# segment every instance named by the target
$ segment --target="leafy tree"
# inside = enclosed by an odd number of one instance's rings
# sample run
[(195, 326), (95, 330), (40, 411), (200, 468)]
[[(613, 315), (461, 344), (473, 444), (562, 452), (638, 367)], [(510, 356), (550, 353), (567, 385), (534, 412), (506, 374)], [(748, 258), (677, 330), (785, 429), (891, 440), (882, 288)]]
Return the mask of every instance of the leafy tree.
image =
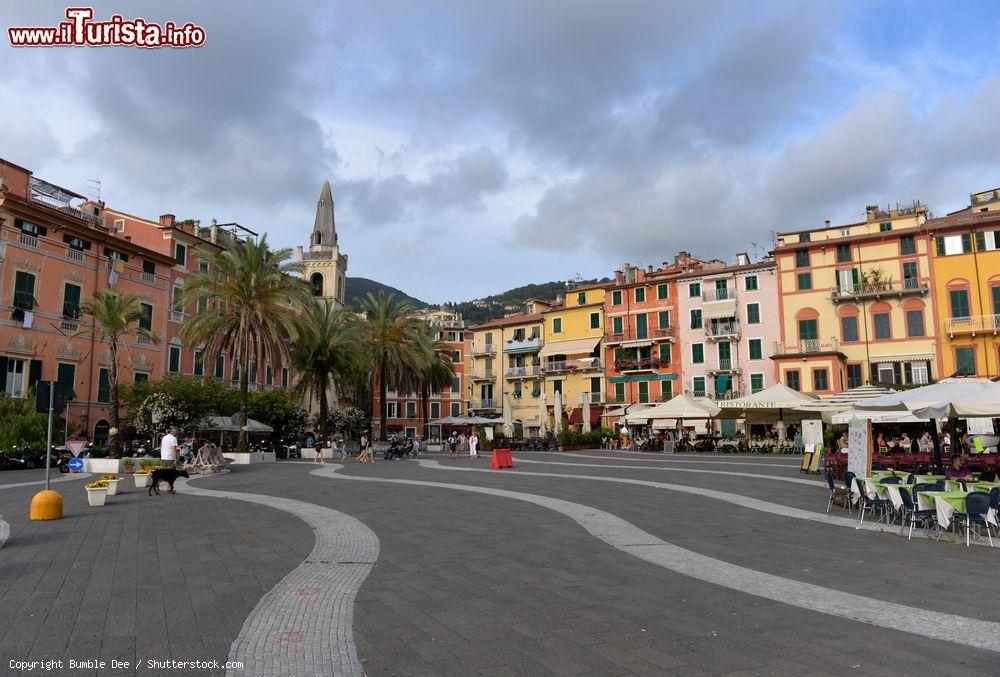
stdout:
[(369, 429), (369, 417), (363, 410), (355, 407), (351, 407), (344, 409), (331, 411), (328, 418), (327, 429), (352, 439), (359, 439), (362, 434)]
[(151, 394), (158, 393), (167, 395), (175, 408), (184, 413), (189, 421), (196, 421), (211, 415), (230, 416), (239, 409), (239, 391), (219, 380), (209, 377), (198, 378), (171, 376), (161, 380), (122, 385), (121, 398), (124, 406), (130, 413), (129, 424), (134, 423), (135, 413)]
[[(110, 383), (110, 427), (120, 432), (120, 407), (118, 377), (118, 353), (125, 337), (131, 335), (140, 335), (145, 337), (152, 343), (157, 343), (160, 339), (139, 325), (140, 321), (145, 318), (145, 313), (137, 296), (120, 292), (110, 288), (105, 288), (81, 304), (81, 312), (94, 318), (94, 326), (85, 328), (76, 332), (71, 336), (94, 335), (100, 342), (108, 344), (110, 355), (109, 379)], [(108, 447), (108, 455), (113, 458), (120, 454), (120, 444), (117, 435), (111, 435)]]
[(245, 429), (248, 409), (250, 366), (269, 365), (277, 372), (289, 359), (289, 346), (298, 333), (298, 323), (293, 309), (303, 307), (312, 300), (309, 287), (298, 275), (302, 265), (290, 261), (291, 249), (270, 250), (266, 236), (259, 241), (233, 239), (227, 248), (214, 256), (209, 270), (192, 276), (183, 289), (182, 301), (185, 305), (205, 301), (206, 309), (187, 318), (181, 328), (181, 336), (188, 345), (204, 344), (206, 360), (215, 358), (224, 351), (233, 356), (240, 368), (239, 390), (240, 394), (239, 410), (241, 426), (238, 445), (240, 451), (246, 451), (247, 439)]
[(297, 376), (296, 391), (302, 396), (315, 398), (319, 406), (317, 422), (320, 443), (328, 441), (328, 428), (329, 410), (328, 393), (344, 381), (356, 380), (358, 375), (364, 372), (367, 362), (363, 344), (361, 327), (353, 312), (342, 309), (337, 309), (328, 301), (318, 301), (306, 307), (299, 334), (292, 348), (291, 357)]
[(9, 397), (5, 393), (0, 393), (0, 446), (0, 450), (8, 452), (20, 450), (25, 444), (35, 451), (44, 451), (46, 442), (47, 430), (47, 415), (35, 413), (33, 392), (30, 397), (19, 398)]
[(281, 390), (250, 392), (248, 406), (248, 417), (266, 424), (273, 428), (275, 438), (283, 440), (298, 439), (304, 434), (308, 421), (308, 416), (304, 409), (298, 405), (297, 399), (292, 392)]
[(378, 415), (380, 423), (380, 436), (382, 440), (387, 439), (386, 421), (387, 409), (387, 390), (390, 382), (399, 390), (405, 392), (412, 391), (418, 376), (427, 360), (426, 353), (418, 341), (421, 321), (413, 317), (413, 307), (406, 301), (397, 301), (393, 295), (380, 292), (377, 297), (370, 294), (361, 304), (364, 316), (363, 325), (367, 350), (371, 363), (372, 392), (378, 391), (380, 404)]

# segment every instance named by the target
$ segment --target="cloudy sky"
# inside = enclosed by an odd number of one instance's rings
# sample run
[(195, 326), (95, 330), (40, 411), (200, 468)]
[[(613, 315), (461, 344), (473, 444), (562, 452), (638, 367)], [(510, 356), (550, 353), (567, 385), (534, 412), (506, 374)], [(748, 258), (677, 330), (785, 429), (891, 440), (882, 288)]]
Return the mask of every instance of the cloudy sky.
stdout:
[[(21, 49), (0, 45), (0, 88), (5, 94), (0, 156), (80, 192), (88, 192), (87, 179), (101, 179), (102, 198), (119, 209), (153, 218), (168, 211), (182, 218), (241, 222), (286, 247), (307, 241), (322, 180), (332, 181), (341, 247), (350, 257), (350, 273), (387, 282), (428, 301), (464, 300), (529, 282), (608, 275), (623, 263), (659, 263), (684, 248), (699, 256), (724, 258), (770, 244), (770, 232), (862, 219), (865, 204), (925, 200), (938, 215), (966, 205), (969, 192), (1000, 186), (1000, 20), (992, 3), (695, 1), (483, 0), (324, 2), (147, 1), (96, 2), (97, 19), (117, 12), (154, 21), (194, 21), (208, 31), (205, 47), (185, 50), (142, 50), (125, 47)], [(65, 6), (51, 2), (0, 0), (5, 25), (56, 25)]]

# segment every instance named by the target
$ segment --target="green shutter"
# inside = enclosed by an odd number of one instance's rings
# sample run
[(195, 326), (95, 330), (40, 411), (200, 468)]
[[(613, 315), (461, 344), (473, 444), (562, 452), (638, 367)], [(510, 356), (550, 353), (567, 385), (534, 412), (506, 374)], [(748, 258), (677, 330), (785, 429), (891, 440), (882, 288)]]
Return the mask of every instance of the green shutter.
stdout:
[(57, 369), (57, 381), (62, 384), (64, 398), (68, 400), (76, 399), (75, 390), (75, 365), (71, 364), (59, 363)]
[(962, 249), (963, 253), (970, 253), (972, 250), (972, 238), (970, 233), (962, 233), (961, 235)]
[(976, 247), (977, 251), (986, 251), (986, 241), (985, 232), (980, 231), (975, 233), (976, 243)]
[(42, 360), (31, 360), (29, 367), (28, 384), (27, 382), (28, 387), (33, 389), (37, 383), (42, 377)]
[(108, 403), (110, 400), (110, 375), (108, 370), (102, 368), (99, 372), (99, 384), (97, 397), (98, 403)]
[(940, 236), (935, 237), (936, 245), (936, 252), (938, 256), (945, 256), (945, 246), (944, 237)]

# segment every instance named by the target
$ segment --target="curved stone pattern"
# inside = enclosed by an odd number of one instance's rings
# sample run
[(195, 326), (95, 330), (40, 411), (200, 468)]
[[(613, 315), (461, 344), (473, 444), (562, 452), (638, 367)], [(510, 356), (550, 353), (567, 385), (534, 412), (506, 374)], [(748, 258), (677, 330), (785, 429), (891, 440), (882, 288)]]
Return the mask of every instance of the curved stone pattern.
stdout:
[(610, 513), (588, 506), (546, 496), (478, 486), (413, 480), (380, 478), (337, 474), (338, 467), (314, 470), (311, 474), (345, 480), (381, 482), (450, 489), (491, 495), (529, 502), (560, 513), (574, 520), (593, 536), (630, 555), (685, 576), (755, 596), (810, 610), (926, 637), (1000, 653), (1000, 623), (968, 618), (869, 598), (754, 570), (700, 554), (665, 541)]
[(243, 662), (243, 671), (229, 671), (229, 675), (351, 675), (364, 676), (353, 637), (353, 605), (357, 593), (378, 557), (379, 540), (373, 531), (350, 515), (311, 503), (264, 495), (203, 489), (181, 480), (188, 493), (250, 502), (291, 513), (309, 524), (315, 532), (316, 543), (308, 558), (263, 596), (245, 621), (238, 636), (231, 646), (228, 660)]
[(0, 547), (1, 549), (7, 540), (8, 540), (10, 532), (10, 528), (9, 523), (2, 519), (2, 516), (0, 516)]
[(640, 470), (647, 470), (694, 473), (715, 474), (736, 476), (742, 478), (750, 478), (771, 480), (817, 487), (823, 487), (828, 486), (823, 482), (812, 480), (742, 472), (668, 467), (597, 464), (592, 463), (584, 464), (570, 464), (553, 461), (543, 461), (531, 460), (518, 457), (517, 462), (581, 467)]
[[(566, 452), (560, 452), (558, 456), (588, 459), (628, 461), (636, 461), (687, 464), (714, 465), (724, 465), (728, 466), (737, 465), (763, 467), (777, 467), (785, 469), (798, 469), (801, 464), (801, 459), (786, 463), (775, 463), (764, 461), (755, 462), (751, 461), (734, 461), (723, 458), (713, 460), (684, 458), (671, 455), (646, 452), (619, 452), (633, 454), (637, 458), (631, 458), (616, 456), (603, 456)], [(522, 453), (551, 453), (549, 452), (518, 452)]]
[[(76, 474), (70, 474), (60, 477), (50, 479), (50, 485), (56, 483), (85, 479), (91, 476), (91, 473), (78, 473)], [(0, 484), (0, 490), (10, 488), (25, 487), (27, 486), (42, 485), (46, 484), (44, 480), (37, 480), (39, 481), (34, 481), (15, 483)]]

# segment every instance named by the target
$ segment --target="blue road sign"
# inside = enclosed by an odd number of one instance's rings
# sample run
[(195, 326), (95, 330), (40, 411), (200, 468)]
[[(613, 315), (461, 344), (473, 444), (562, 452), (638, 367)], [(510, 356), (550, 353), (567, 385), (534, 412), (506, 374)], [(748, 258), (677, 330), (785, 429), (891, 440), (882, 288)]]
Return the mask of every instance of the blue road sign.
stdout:
[(73, 458), (69, 460), (67, 465), (71, 472), (82, 472), (84, 467), (83, 459), (79, 458)]

